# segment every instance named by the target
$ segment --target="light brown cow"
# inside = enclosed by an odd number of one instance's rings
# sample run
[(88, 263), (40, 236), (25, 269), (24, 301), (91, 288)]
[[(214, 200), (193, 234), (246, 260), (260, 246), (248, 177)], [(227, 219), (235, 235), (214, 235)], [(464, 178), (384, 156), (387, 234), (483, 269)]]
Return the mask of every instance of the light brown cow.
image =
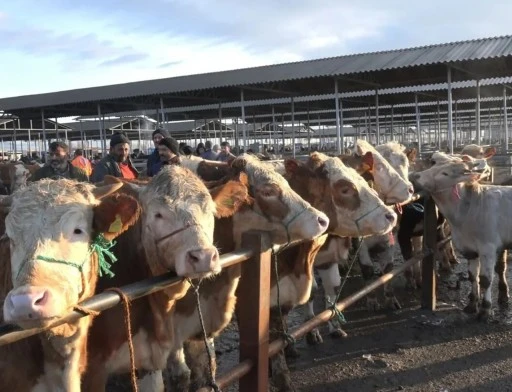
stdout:
[[(6, 235), (9, 241), (1, 244), (3, 258), (2, 279), (3, 318), (5, 322), (17, 324), (24, 328), (46, 327), (56, 319), (68, 313), (76, 304), (94, 293), (98, 273), (105, 273), (99, 262), (98, 252), (91, 245), (102, 247), (129, 227), (138, 217), (140, 207), (135, 199), (125, 196), (108, 195), (120, 187), (115, 185), (97, 187), (68, 180), (42, 180), (18, 191), (11, 201), (11, 209), (6, 219)], [(80, 391), (80, 375), (85, 371), (87, 331), (91, 321), (89, 316), (77, 321), (48, 330), (41, 335), (2, 347), (0, 351), (0, 391)], [(93, 229), (93, 218), (97, 221)]]
[[(269, 234), (267, 248), (274, 244), (283, 244), (304, 239), (312, 240), (306, 247), (314, 247), (313, 239), (323, 233), (329, 227), (329, 219), (325, 214), (314, 208), (294, 191), (283, 177), (275, 172), (272, 165), (262, 162), (250, 155), (243, 155), (234, 160), (232, 166), (235, 171), (241, 171), (247, 175), (251, 198), (235, 215), (232, 219), (217, 219), (215, 227), (215, 238), (222, 253), (232, 251), (241, 245), (242, 233), (252, 229), (263, 231)], [(207, 334), (212, 338), (222, 331), (231, 319), (235, 308), (237, 287), (241, 271), (240, 264), (223, 270), (216, 279), (204, 281), (200, 286), (201, 304)], [(175, 324), (175, 334), (185, 340), (190, 339), (194, 340), (202, 336), (192, 293), (188, 293), (183, 300), (178, 301)], [(192, 381), (194, 389), (207, 384), (208, 362), (203, 345), (191, 343), (188, 348), (194, 352), (189, 356), (193, 362), (189, 364), (192, 371)], [(169, 360), (169, 378), (167, 385), (180, 386), (179, 390), (186, 390), (190, 373), (184, 361), (183, 349), (176, 350)], [(213, 346), (213, 338), (210, 342)]]
[(37, 165), (32, 165), (24, 164), (20, 162), (0, 164), (0, 183), (6, 188), (7, 192), (6, 194), (11, 194), (21, 187), (26, 185), (28, 178), (41, 167)]
[[(204, 278), (218, 272), (220, 267), (217, 249), (213, 245), (214, 215), (230, 216), (247, 196), (247, 188), (241, 184), (229, 183), (212, 191), (215, 202), (203, 183), (187, 169), (173, 165), (165, 168), (146, 184), (125, 182), (121, 192), (131, 194), (139, 199), (142, 207), (140, 222), (118, 238), (114, 253), (130, 267), (113, 266), (116, 277), (108, 280), (100, 279), (98, 286), (99, 290), (114, 286), (120, 286), (152, 276), (162, 274), (169, 270), (176, 271), (178, 275), (190, 278)], [(167, 357), (176, 344), (182, 344), (178, 335), (173, 332), (175, 301), (184, 296), (190, 285), (184, 281), (178, 285), (132, 302), (131, 319), (136, 368), (140, 370), (159, 371), (165, 368)], [(118, 307), (105, 312), (96, 318), (90, 331), (88, 372), (84, 380), (84, 391), (103, 391), (109, 374), (128, 372), (130, 368), (128, 338), (122, 326), (124, 315), (122, 309)], [(121, 181), (112, 177), (106, 177), (105, 182)]]

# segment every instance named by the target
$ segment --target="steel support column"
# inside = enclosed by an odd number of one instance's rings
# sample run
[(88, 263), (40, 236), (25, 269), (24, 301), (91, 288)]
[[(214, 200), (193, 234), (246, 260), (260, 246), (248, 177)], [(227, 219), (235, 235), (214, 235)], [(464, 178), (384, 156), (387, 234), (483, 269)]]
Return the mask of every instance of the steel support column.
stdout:
[(242, 132), (243, 138), (243, 142), (244, 152), (246, 152), (247, 147), (246, 142), (247, 144), (246, 126), (245, 115), (244, 96), (244, 90), (242, 89), (240, 90), (241, 108)]
[(392, 104), (391, 109), (390, 127), (391, 138), (391, 141), (394, 141), (394, 107)]
[(42, 130), (43, 136), (43, 140), (45, 156), (46, 156), (46, 152), (49, 147), (47, 143), (46, 135), (45, 120), (44, 109), (41, 109)]
[(458, 114), (457, 109), (458, 111), (458, 104), (456, 99), (454, 103), (455, 109), (455, 118), (453, 127), (454, 131), (453, 133), (454, 137), (454, 143), (456, 147), (458, 142), (460, 145), (461, 135), (457, 136), (457, 129), (459, 125), (458, 122)]
[(161, 123), (162, 125), (165, 121), (165, 117), (164, 108), (163, 98), (161, 97), (160, 97), (160, 109), (161, 119)]
[(380, 140), (379, 117), (379, 100), (378, 91), (379, 90), (375, 89), (375, 103), (376, 129), (376, 145), (378, 145), (380, 144)]
[(505, 150), (508, 154), (509, 150), (509, 139), (508, 124), (507, 103), (507, 93), (506, 88), (507, 87), (503, 86), (503, 114), (504, 130), (505, 146)]
[(335, 79), (335, 99), (336, 121), (336, 125), (337, 145), (337, 149), (338, 155), (341, 155), (342, 151), (341, 146), (342, 141), (341, 140), (342, 135), (341, 134), (340, 104), (339, 99), (338, 81), (339, 80)]
[(30, 128), (28, 130), (28, 154), (30, 158), (32, 156), (31, 139), (31, 132), (33, 128), (33, 122), (34, 121), (30, 120)]
[(481, 129), (480, 108), (480, 80), (476, 80), (476, 90), (477, 94), (476, 107), (475, 112), (476, 110), (476, 144), (479, 145), (481, 144)]
[[(219, 144), (222, 143), (223, 139), (223, 135), (222, 112), (222, 105), (223, 104), (219, 103), (219, 107), (218, 112), (220, 126), (219, 143)], [(216, 144), (215, 142), (214, 144)]]
[(292, 155), (294, 159), (296, 156), (296, 143), (295, 124), (295, 112), (294, 101), (294, 97), (292, 96), (290, 100), (291, 102), (291, 116), (292, 136)]
[(453, 154), (453, 134), (452, 113), (452, 87), (451, 85), (452, 81), (451, 69), (449, 66), (447, 69), (447, 78), (448, 112), (448, 145), (450, 154)]
[(418, 144), (418, 153), (421, 154), (422, 145), (421, 140), (420, 120), (420, 112), (418, 104), (418, 96), (419, 95), (415, 94), (415, 101), (416, 121), (416, 128)]
[(98, 128), (100, 132), (100, 136), (102, 148), (102, 153), (105, 154), (106, 152), (106, 135), (104, 135), (105, 132), (103, 128), (102, 118), (101, 109), (100, 103), (97, 104), (98, 118)]

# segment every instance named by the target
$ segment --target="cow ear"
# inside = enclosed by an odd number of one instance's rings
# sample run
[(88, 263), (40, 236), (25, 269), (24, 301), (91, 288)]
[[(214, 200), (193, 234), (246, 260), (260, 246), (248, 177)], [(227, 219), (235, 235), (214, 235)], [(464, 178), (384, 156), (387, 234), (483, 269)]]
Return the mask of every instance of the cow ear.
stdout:
[(363, 171), (373, 171), (374, 163), (373, 155), (370, 151), (368, 152), (362, 156), (362, 161), (361, 163)]
[(231, 167), (238, 170), (243, 171), (245, 168), (247, 164), (247, 160), (245, 158), (241, 157), (236, 157), (231, 163)]
[(210, 190), (210, 193), (216, 205), (216, 218), (225, 218), (234, 215), (240, 208), (244, 204), (249, 202), (248, 187), (240, 181), (230, 181), (225, 184), (221, 185)]
[(495, 155), (496, 153), (497, 152), (495, 147), (489, 147), (485, 150), (484, 155), (484, 159), (488, 159)]
[(417, 156), (417, 152), (416, 148), (412, 147), (410, 148), (406, 148), (406, 150), (404, 152), (406, 155), (408, 159), (411, 163), (415, 162)]
[(296, 173), (299, 167), (299, 164), (296, 160), (292, 159), (286, 159), (284, 163), (286, 174), (292, 175)]
[(461, 158), (463, 162), (472, 162), (473, 160), (473, 158), (468, 155), (462, 155)]
[(93, 227), (96, 233), (101, 234), (108, 240), (111, 241), (125, 231), (136, 222), (140, 215), (141, 209), (139, 202), (133, 197), (126, 194), (116, 193), (108, 196), (102, 199), (100, 204), (94, 208)]

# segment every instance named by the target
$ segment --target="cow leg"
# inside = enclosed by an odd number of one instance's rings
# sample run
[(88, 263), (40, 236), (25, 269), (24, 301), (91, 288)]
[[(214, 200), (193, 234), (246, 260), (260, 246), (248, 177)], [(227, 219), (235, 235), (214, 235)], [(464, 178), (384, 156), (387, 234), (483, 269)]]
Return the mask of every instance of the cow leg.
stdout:
[(469, 295), (469, 304), (463, 309), (467, 313), (477, 313), (478, 309), (478, 303), (480, 295), (479, 275), (480, 273), (480, 261), (478, 257), (474, 258), (468, 259), (468, 267), (469, 271), (468, 276), (469, 281), (472, 283), (472, 289)]
[(483, 321), (488, 320), (492, 313), (491, 304), (492, 306), (492, 293), (491, 288), (494, 275), (494, 269), (496, 262), (496, 252), (492, 252), (492, 254), (481, 254), (480, 257), (480, 288), (483, 295), (481, 306), (480, 310), (478, 314), (478, 319)]
[(164, 374), (166, 392), (177, 391), (184, 392), (188, 392), (189, 389), (191, 372), (188, 367), (186, 362), (184, 349), (183, 347), (171, 352), (167, 361), (167, 368)]
[[(307, 304), (306, 315), (306, 321), (311, 319), (315, 317), (314, 308), (314, 292), (318, 289), (318, 285), (315, 278), (314, 273), (312, 279), (312, 288), (310, 297)], [(313, 330), (306, 334), (306, 340), (308, 344), (313, 345), (317, 345), (323, 343), (323, 340), (319, 331), (318, 328), (314, 328)]]
[[(190, 391), (196, 391), (201, 388), (209, 385), (211, 374), (209, 362), (209, 357), (203, 340), (190, 340), (185, 343), (185, 348), (187, 360), (191, 372)], [(208, 343), (212, 357), (212, 362), (211, 364), (214, 378), (216, 373), (216, 362), (214, 344), (214, 338), (208, 338)]]
[[(272, 380), (279, 392), (294, 392), (295, 390), (292, 385), (290, 373), (283, 350), (280, 350), (271, 360), (271, 368)], [(278, 338), (282, 338), (282, 334), (284, 333), (279, 310), (273, 307), (270, 311), (270, 329), (269, 334), (270, 342)]]
[[(370, 283), (374, 276), (374, 266), (370, 256), (368, 247), (366, 243), (363, 238), (360, 248), (359, 255), (359, 260), (360, 266), (365, 283)], [(380, 308), (375, 291), (373, 291), (367, 295), (367, 307), (369, 311), (376, 311)]]
[(507, 256), (507, 250), (500, 250), (497, 255), (497, 259), (495, 267), (495, 271), (498, 275), (499, 282), (498, 285), (498, 303), (501, 305), (508, 305), (509, 295), (509, 290), (508, 283), (506, 278)]
[[(336, 263), (330, 265), (328, 269), (320, 269), (318, 271), (323, 283), (325, 293), (325, 297), (326, 307), (330, 307), (336, 299), (336, 294), (341, 284), (341, 277), (339, 271), (338, 264)], [(331, 336), (336, 338), (343, 337), (347, 336), (346, 332), (341, 328), (340, 322), (336, 317), (328, 321), (329, 332)]]

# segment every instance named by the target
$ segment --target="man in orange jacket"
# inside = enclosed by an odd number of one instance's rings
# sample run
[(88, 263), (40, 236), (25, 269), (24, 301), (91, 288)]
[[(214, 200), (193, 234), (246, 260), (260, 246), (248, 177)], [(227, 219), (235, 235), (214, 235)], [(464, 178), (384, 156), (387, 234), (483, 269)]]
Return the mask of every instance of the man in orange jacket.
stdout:
[(83, 151), (80, 149), (75, 150), (73, 161), (72, 159), (71, 163), (72, 165), (83, 170), (90, 178), (92, 171), (92, 167), (90, 162), (87, 158), (83, 156)]

